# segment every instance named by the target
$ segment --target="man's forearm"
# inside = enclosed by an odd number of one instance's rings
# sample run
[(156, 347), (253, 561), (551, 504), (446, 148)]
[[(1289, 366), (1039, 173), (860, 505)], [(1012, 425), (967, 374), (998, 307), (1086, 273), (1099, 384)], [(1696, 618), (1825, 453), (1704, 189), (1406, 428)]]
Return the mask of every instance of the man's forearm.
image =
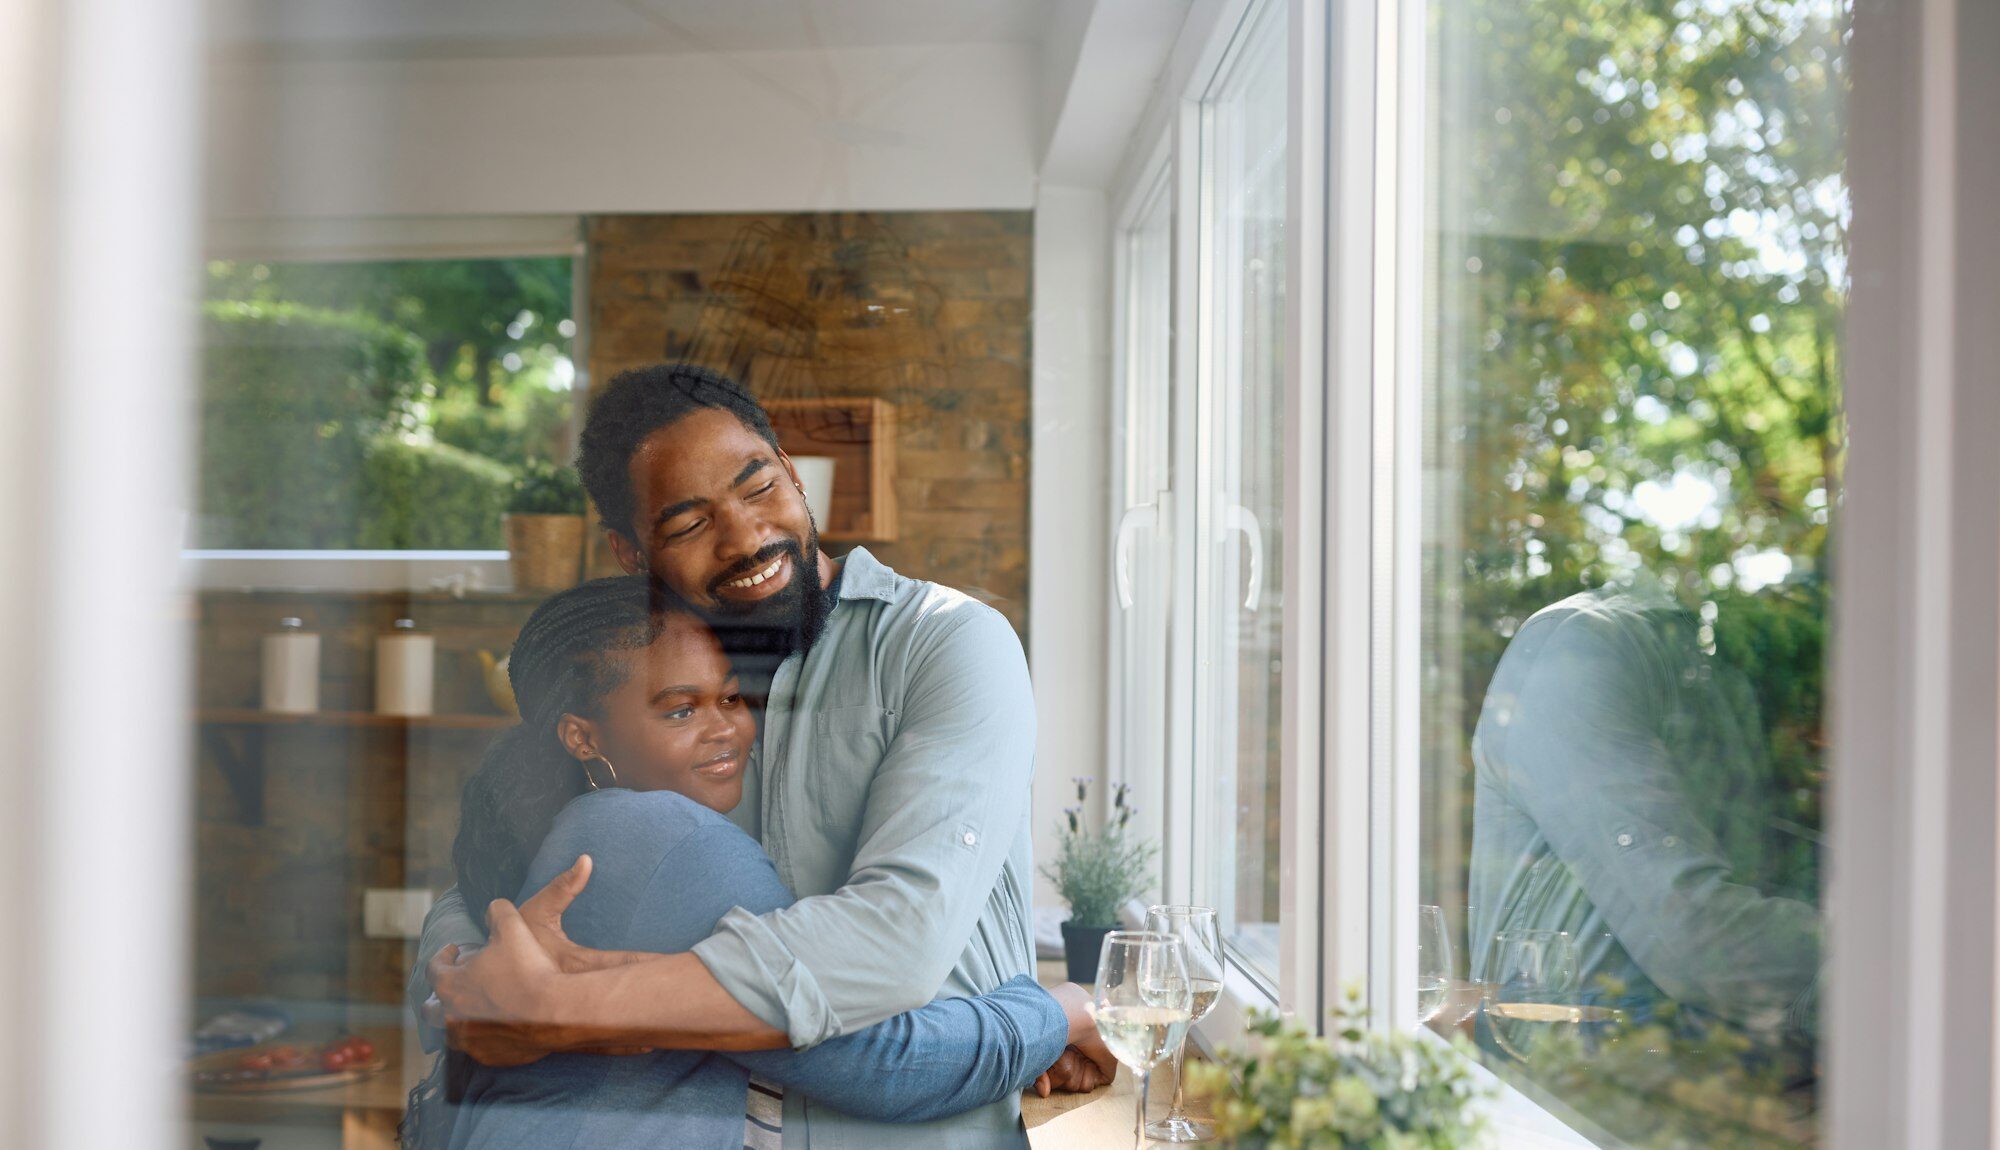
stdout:
[(609, 1041), (652, 1048), (739, 1051), (778, 1049), (790, 1045), (786, 1034), (762, 1021), (724, 990), (701, 960), (691, 953), (668, 955), (630, 955), (631, 961), (563, 978), (554, 1009), (564, 1027), (575, 1031), (576, 1039), (564, 1047), (600, 1046)]

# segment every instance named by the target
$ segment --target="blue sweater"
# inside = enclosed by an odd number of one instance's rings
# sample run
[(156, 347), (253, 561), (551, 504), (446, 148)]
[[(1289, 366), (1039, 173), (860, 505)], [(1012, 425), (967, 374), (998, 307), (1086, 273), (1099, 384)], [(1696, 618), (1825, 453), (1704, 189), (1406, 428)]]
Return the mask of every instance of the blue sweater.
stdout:
[[(475, 1067), (451, 1134), (452, 1149), (627, 1147), (741, 1150), (747, 1084), (750, 1073), (840, 1111), (876, 1121), (925, 1122), (996, 1101), (1025, 1088), (1064, 1051), (1068, 1023), (1056, 1002), (1029, 978), (1018, 978), (977, 999), (948, 999), (807, 1049), (730, 1054), (670, 1050), (639, 1056), (555, 1055), (521, 1068)], [(721, 815), (673, 792), (609, 789), (579, 797), (563, 810), (529, 870), (524, 899), (587, 852), (594, 860), (592, 879), (564, 917), (566, 932), (579, 943), (595, 948), (674, 953), (690, 950), (733, 907), (762, 915), (794, 901), (761, 847)]]

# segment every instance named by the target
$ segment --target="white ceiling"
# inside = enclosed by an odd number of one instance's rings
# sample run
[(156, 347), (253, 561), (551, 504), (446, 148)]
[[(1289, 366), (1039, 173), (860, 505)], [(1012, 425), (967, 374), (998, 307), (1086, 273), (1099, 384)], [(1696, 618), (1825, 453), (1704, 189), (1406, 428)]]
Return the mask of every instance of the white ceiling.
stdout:
[(480, 55), (556, 55), (606, 52), (665, 53), (1011, 43), (1040, 45), (1055, 14), (1055, 4), (1077, 0), (213, 0), (210, 19), (211, 38), (226, 48), (340, 56)]

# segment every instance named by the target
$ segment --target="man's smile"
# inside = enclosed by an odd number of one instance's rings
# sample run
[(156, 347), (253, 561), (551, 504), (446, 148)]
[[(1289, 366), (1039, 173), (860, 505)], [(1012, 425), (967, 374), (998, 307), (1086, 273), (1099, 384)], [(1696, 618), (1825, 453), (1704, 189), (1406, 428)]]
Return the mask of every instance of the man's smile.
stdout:
[(717, 588), (717, 596), (738, 601), (757, 601), (774, 594), (789, 585), (792, 568), (789, 553), (781, 553), (766, 566), (745, 576), (722, 583)]

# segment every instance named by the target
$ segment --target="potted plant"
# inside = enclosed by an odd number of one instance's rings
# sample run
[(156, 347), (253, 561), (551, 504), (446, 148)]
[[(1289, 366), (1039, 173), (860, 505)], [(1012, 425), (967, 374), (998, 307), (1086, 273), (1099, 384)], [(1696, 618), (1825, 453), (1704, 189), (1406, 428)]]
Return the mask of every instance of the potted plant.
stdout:
[(1483, 1131), (1482, 1094), (1468, 1068), (1474, 1057), (1461, 1039), (1449, 1045), (1408, 1032), (1385, 1033), (1368, 1029), (1357, 991), (1350, 991), (1344, 1004), (1333, 1009), (1331, 1035), (1323, 1038), (1254, 1010), (1247, 1029), (1252, 1038), (1250, 1051), (1219, 1049), (1214, 1063), (1191, 1063), (1187, 1069), (1189, 1090), (1212, 1098), (1215, 1130), (1223, 1146), (1241, 1150), (1274, 1150), (1279, 1147), (1312, 1147), (1336, 1150), (1460, 1150), (1475, 1145)]
[(530, 460), (522, 467), (515, 481), (506, 519), (510, 566), (517, 590), (558, 590), (574, 585), (578, 578), (584, 539), (585, 494), (574, 468), (557, 466), (542, 460)]
[(1151, 890), (1157, 845), (1132, 837), (1129, 824), (1137, 808), (1129, 803), (1129, 787), (1121, 783), (1114, 790), (1113, 808), (1100, 831), (1087, 830), (1083, 812), (1091, 778), (1075, 777), (1078, 805), (1065, 809), (1065, 825), (1058, 828), (1058, 850), (1055, 860), (1041, 872), (1053, 882), (1072, 913), (1062, 925), (1068, 980), (1082, 984), (1093, 983), (1104, 936), (1117, 926), (1117, 911), (1124, 903)]

